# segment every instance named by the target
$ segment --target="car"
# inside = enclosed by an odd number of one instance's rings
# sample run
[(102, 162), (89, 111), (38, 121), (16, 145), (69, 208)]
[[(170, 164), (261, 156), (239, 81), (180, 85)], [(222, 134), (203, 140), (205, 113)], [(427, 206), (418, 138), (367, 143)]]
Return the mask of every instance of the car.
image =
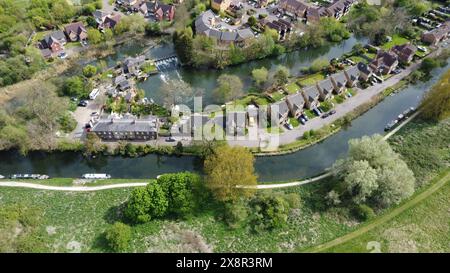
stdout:
[(317, 116), (320, 116), (321, 114), (320, 110), (316, 108), (314, 108), (313, 111)]
[(330, 115), (334, 115), (336, 113), (336, 109), (335, 111), (334, 109), (330, 111), (329, 114)]
[(88, 44), (86, 40), (82, 40), (81, 43), (82, 46), (87, 46)]
[(308, 118), (305, 114), (302, 114), (301, 117), (302, 118), (306, 121), (310, 120)]
[(352, 97), (352, 94), (348, 92), (347, 95), (348, 98)]
[(292, 130), (293, 128), (293, 126), (291, 124), (287, 123), (286, 122), (285, 126), (288, 130)]
[(78, 106), (85, 107), (86, 107), (88, 103), (86, 102), (88, 101), (82, 100), (78, 103)]
[(64, 52), (62, 52), (58, 54), (58, 56), (60, 59), (64, 59), (67, 58), (67, 54)]
[(164, 141), (169, 142), (175, 142), (176, 141), (173, 137), (169, 137)]
[(116, 7), (115, 6), (113, 10), (115, 11), (118, 11), (118, 8)]
[(327, 118), (329, 115), (329, 113), (325, 113), (320, 117), (323, 119)]
[(98, 112), (93, 112), (92, 111), (91, 116), (95, 116), (98, 115)]
[(306, 123), (305, 119), (301, 118), (299, 118), (300, 123), (303, 125), (307, 124)]

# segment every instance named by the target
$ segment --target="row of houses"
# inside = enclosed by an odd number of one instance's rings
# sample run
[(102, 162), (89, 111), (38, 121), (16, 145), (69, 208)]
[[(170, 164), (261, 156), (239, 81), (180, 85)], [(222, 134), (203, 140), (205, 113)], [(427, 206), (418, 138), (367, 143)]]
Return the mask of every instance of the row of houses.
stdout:
[(122, 140), (131, 141), (145, 141), (157, 139), (160, 123), (158, 117), (154, 116), (150, 116), (139, 118), (130, 115), (123, 117), (110, 116), (108, 117), (99, 119), (92, 127), (91, 132), (95, 133), (98, 137), (104, 141), (118, 141)]
[(48, 58), (52, 56), (56, 53), (60, 52), (64, 49), (64, 45), (68, 42), (84, 41), (88, 38), (87, 31), (83, 23), (81, 22), (75, 22), (65, 26), (63, 30), (54, 31), (44, 36), (42, 40), (38, 42), (38, 47), (41, 51), (42, 55), (46, 58)]
[(280, 0), (278, 6), (278, 10), (282, 12), (291, 17), (309, 22), (318, 22), (321, 17), (332, 17), (338, 19), (347, 14), (352, 6), (358, 1), (356, 0), (336, 0), (331, 3), (327, 6), (317, 6), (303, 0)]
[(319, 105), (320, 101), (325, 101), (329, 99), (334, 95), (342, 94), (348, 88), (354, 87), (361, 81), (368, 81), (372, 74), (370, 69), (364, 63), (360, 63), (357, 65), (349, 68), (339, 73), (332, 75), (325, 79), (303, 89), (294, 94), (288, 95), (284, 100), (274, 103), (269, 106), (268, 113), (272, 121), (276, 121), (280, 124), (285, 123), (290, 116), (296, 118), (300, 117), (303, 113), (305, 108), (311, 110), (317, 108)]
[(433, 30), (425, 32), (421, 35), (421, 40), (424, 42), (434, 46), (438, 44), (438, 43), (447, 39), (450, 35), (450, 20), (445, 22), (441, 25), (441, 26)]
[(197, 35), (204, 35), (213, 38), (217, 40), (219, 44), (228, 44), (232, 43), (243, 46), (250, 40), (248, 39), (254, 38), (254, 35), (250, 28), (246, 28), (234, 30), (221, 30), (217, 27), (216, 16), (212, 10), (207, 10), (198, 16), (198, 17), (195, 21), (195, 30)]
[(130, 11), (139, 12), (146, 17), (150, 17), (158, 21), (164, 21), (162, 20), (171, 21), (174, 19), (175, 13), (175, 6), (171, 4), (166, 4), (160, 1), (155, 1), (133, 0), (126, 0), (124, 1), (117, 1), (117, 3)]

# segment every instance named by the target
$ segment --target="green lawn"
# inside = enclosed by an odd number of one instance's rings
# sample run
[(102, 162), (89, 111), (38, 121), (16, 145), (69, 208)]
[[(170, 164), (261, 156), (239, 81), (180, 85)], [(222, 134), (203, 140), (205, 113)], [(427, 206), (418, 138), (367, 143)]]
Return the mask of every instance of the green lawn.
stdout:
[(320, 73), (313, 74), (306, 77), (301, 78), (297, 80), (297, 83), (301, 86), (309, 86), (314, 84), (318, 81), (325, 79), (325, 77), (322, 73), (318, 72)]
[[(356, 236), (346, 240), (342, 243), (324, 250), (326, 252), (369, 252), (374, 250), (373, 246), (379, 247), (379, 251), (392, 253), (403, 252), (450, 252), (449, 238), (450, 230), (449, 213), (448, 209), (450, 206), (450, 175), (447, 174), (442, 181), (438, 181), (440, 188), (432, 186), (430, 192), (425, 191), (416, 195), (409, 201), (395, 209), (378, 218), (373, 221), (373, 228), (366, 232), (361, 232), (355, 231)], [(368, 224), (367, 228), (372, 227)]]
[(266, 105), (270, 103), (268, 99), (262, 95), (260, 96), (259, 96), (251, 94), (240, 99), (236, 100), (236, 104), (239, 105), (245, 106), (250, 105), (253, 100), (257, 105)]
[(289, 119), (289, 122), (294, 128), (299, 126), (300, 124), (300, 123), (297, 118), (293, 118), (293, 117)]
[(293, 94), (300, 90), (300, 87), (294, 82), (291, 83), (286, 86), (286, 90), (287, 90), (289, 94)]
[(396, 34), (392, 36), (392, 40), (391, 41), (386, 43), (381, 46), (382, 49), (387, 50), (391, 49), (393, 46), (400, 45), (410, 42), (409, 40), (397, 34)]
[(277, 101), (281, 101), (284, 97), (285, 99), (285, 94), (278, 92), (273, 92), (275, 93), (271, 93), (270, 95), (273, 99), (273, 100)]

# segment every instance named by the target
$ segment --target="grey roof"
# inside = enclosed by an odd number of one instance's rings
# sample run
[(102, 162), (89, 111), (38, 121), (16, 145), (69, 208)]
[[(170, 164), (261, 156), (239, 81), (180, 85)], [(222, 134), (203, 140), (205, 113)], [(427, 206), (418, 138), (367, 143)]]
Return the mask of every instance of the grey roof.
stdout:
[(126, 77), (122, 74), (118, 76), (114, 79), (114, 84), (116, 84), (116, 85), (124, 81), (126, 81)]
[(42, 49), (40, 50), (42, 55), (46, 58), (50, 57), (52, 54), (51, 50), (47, 48)]
[(365, 75), (370, 75), (371, 73), (371, 71), (368, 65), (364, 63), (360, 62), (357, 65), (358, 70), (362, 73), (367, 74)]
[(213, 27), (212, 23), (215, 19), (215, 14), (211, 10), (207, 10), (198, 16), (195, 22), (195, 30), (197, 34), (203, 34), (207, 36), (215, 38), (215, 39), (227, 42), (240, 41), (254, 37), (253, 32), (248, 28), (243, 29), (235, 31), (230, 30), (228, 31), (221, 31)]
[(298, 109), (302, 109), (305, 102), (303, 96), (299, 93), (295, 93), (297, 94), (293, 94), (286, 97), (286, 100), (294, 107)]
[(102, 18), (108, 16), (108, 13), (105, 12), (101, 10), (95, 10), (93, 13), (93, 17), (95, 18), (97, 22), (101, 22)]
[(338, 87), (342, 87), (346, 85), (347, 81), (347, 77), (346, 79), (344, 72), (342, 72), (332, 75), (333, 78), (338, 86)]
[(311, 86), (307, 87), (303, 90), (309, 101), (311, 102), (315, 100), (316, 100), (319, 95), (319, 92), (315, 86)]
[(284, 100), (277, 102), (270, 105), (271, 109), (271, 113), (277, 112), (280, 116), (285, 114), (289, 112), (289, 109), (287, 104), (285, 100)]
[(360, 72), (357, 66), (353, 66), (349, 68), (346, 71), (350, 79), (353, 81), (358, 79), (360, 75)]
[(328, 92), (328, 93), (332, 92), (332, 91), (334, 88), (332, 83), (330, 79), (328, 78), (324, 80), (323, 80), (318, 83), (319, 87), (326, 93)]
[(157, 118), (153, 116), (150, 116), (145, 118), (141, 119), (126, 118), (122, 119), (106, 118), (108, 119), (101, 119), (96, 123), (92, 129), (93, 132), (157, 132)]
[(64, 32), (60, 30), (56, 31), (55, 31), (49, 34), (44, 37), (45, 42), (49, 45), (53, 42), (51, 41), (55, 39), (58, 41), (62, 41), (66, 39)]

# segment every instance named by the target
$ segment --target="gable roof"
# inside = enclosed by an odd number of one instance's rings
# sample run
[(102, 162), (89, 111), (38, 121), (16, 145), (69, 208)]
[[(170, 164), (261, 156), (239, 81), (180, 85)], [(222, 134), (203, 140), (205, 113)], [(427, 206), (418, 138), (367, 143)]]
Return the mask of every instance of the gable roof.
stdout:
[(77, 35), (81, 34), (83, 32), (87, 32), (85, 28), (83, 23), (79, 21), (80, 22), (76, 22), (66, 25), (65, 28), (65, 32), (69, 35), (70, 33), (74, 33)]
[(312, 102), (316, 100), (319, 96), (320, 95), (318, 90), (316, 86), (309, 86), (305, 88), (304, 87), (303, 91), (305, 94), (309, 102)]
[(295, 110), (299, 109), (303, 109), (303, 106), (305, 102), (303, 97), (300, 93), (296, 93), (296, 94), (289, 95), (286, 97), (286, 101), (294, 108), (295, 108)]

